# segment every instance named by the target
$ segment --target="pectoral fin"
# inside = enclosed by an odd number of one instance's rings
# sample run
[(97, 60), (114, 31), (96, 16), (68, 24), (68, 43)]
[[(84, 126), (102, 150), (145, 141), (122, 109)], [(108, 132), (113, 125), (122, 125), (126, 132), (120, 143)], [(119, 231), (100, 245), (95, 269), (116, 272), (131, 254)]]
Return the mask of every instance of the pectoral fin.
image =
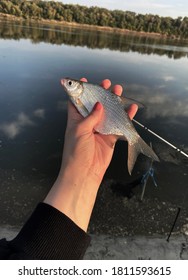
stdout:
[(88, 110), (84, 105), (79, 98), (75, 99), (74, 98), (74, 102), (78, 110), (82, 115), (83, 116), (85, 117), (89, 115), (90, 112)]

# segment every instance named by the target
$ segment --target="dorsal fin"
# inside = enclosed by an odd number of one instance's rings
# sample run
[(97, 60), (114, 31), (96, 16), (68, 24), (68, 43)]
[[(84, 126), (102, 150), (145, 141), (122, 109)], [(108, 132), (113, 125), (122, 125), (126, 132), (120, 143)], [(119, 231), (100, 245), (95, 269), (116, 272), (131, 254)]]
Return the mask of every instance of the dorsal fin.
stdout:
[(120, 96), (122, 97), (119, 97), (121, 101), (121, 103), (122, 103), (125, 110), (127, 110), (131, 104), (136, 104), (140, 110), (141, 107), (142, 108), (146, 107), (140, 102), (136, 100), (130, 98), (124, 97)]

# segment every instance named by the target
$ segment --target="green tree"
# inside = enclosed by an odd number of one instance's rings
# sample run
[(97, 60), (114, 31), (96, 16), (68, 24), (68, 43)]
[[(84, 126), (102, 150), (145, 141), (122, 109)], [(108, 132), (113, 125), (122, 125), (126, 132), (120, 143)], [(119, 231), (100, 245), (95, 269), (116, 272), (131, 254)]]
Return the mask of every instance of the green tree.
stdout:
[(103, 8), (95, 7), (88, 7), (77, 5), (70, 5), (64, 4), (60, 2), (50, 1), (33, 0), (29, 1), (23, 0), (15, 0), (9, 1), (2, 0), (0, 3), (0, 12), (6, 14), (11, 14), (15, 16), (22, 17), (26, 19), (34, 18), (35, 19), (47, 19), (51, 20), (55, 19), (61, 21), (74, 22), (82, 24), (90, 24), (94, 25), (115, 27), (132, 30), (139, 31), (151, 32), (155, 32), (167, 35), (179, 37), (186, 38), (188, 37), (188, 23), (187, 17), (174, 19), (170, 17), (161, 17), (157, 15), (148, 14), (144, 15), (135, 13), (130, 11), (123, 11), (117, 10), (111, 11)]
[(11, 14), (11, 10), (13, 6), (13, 4), (9, 1), (1, 1), (1, 9), (2, 13), (9, 14)]

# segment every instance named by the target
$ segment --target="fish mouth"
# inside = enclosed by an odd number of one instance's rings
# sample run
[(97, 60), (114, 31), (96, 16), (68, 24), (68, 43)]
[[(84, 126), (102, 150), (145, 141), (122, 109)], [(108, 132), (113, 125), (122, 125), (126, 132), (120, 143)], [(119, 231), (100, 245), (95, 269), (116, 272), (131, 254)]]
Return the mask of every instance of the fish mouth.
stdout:
[(62, 78), (60, 81), (61, 85), (62, 85), (65, 92), (69, 95), (70, 95), (70, 94), (66, 87), (66, 81), (67, 79), (66, 78)]
[(65, 84), (65, 80), (67, 79), (61, 79), (61, 81), (60, 81), (62, 86), (66, 85)]
[(64, 86), (67, 80), (71, 80), (71, 78), (67, 77), (61, 79), (61, 84)]

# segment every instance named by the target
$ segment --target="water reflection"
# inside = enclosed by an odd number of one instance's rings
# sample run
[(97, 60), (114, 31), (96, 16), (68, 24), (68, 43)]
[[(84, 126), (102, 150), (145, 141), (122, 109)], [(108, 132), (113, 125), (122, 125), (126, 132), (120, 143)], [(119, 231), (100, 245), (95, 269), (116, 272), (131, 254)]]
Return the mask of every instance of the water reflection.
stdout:
[(113, 32), (109, 33), (98, 31), (91, 30), (89, 31), (82, 29), (70, 27), (62, 26), (52, 26), (41, 24), (33, 24), (26, 22), (22, 23), (18, 23), (2, 21), (0, 23), (0, 38), (7, 39), (12, 39), (17, 40), (25, 38), (25, 39), (29, 39), (34, 43), (45, 42), (47, 43), (60, 45), (62, 44), (74, 46), (79, 46), (94, 49), (102, 49), (117, 50), (123, 52), (137, 52), (141, 54), (156, 54), (161, 56), (166, 55), (168, 58), (179, 59), (183, 57), (188, 57), (188, 49), (186, 41), (175, 40), (171, 40), (166, 38), (150, 37), (134, 35), (125, 35), (121, 33)]
[(14, 139), (21, 131), (23, 129), (28, 126), (33, 126), (34, 124), (34, 122), (24, 113), (20, 113), (16, 119), (16, 120), (13, 121), (8, 123), (2, 123), (0, 126), (0, 131), (1, 131), (9, 138)]
[[(131, 84), (128, 88), (129, 92), (131, 92), (138, 101), (138, 98), (141, 102), (145, 103), (145, 100), (147, 100), (147, 107), (145, 111), (145, 118), (151, 119), (160, 117), (161, 118), (166, 118), (167, 123), (168, 122), (174, 122), (178, 123), (176, 118), (181, 117), (188, 117), (188, 93), (186, 89), (185, 90), (185, 94), (183, 97), (183, 101), (180, 95), (179, 97), (176, 92), (171, 92), (171, 94), (168, 94), (168, 88), (165, 87), (165, 85), (154, 88), (148, 86), (144, 86), (137, 84)], [(145, 95), (140, 95), (139, 93), (140, 89), (144, 94)], [(187, 126), (187, 123), (183, 123), (183, 125)], [(152, 90), (153, 94), (151, 96), (151, 92)]]

